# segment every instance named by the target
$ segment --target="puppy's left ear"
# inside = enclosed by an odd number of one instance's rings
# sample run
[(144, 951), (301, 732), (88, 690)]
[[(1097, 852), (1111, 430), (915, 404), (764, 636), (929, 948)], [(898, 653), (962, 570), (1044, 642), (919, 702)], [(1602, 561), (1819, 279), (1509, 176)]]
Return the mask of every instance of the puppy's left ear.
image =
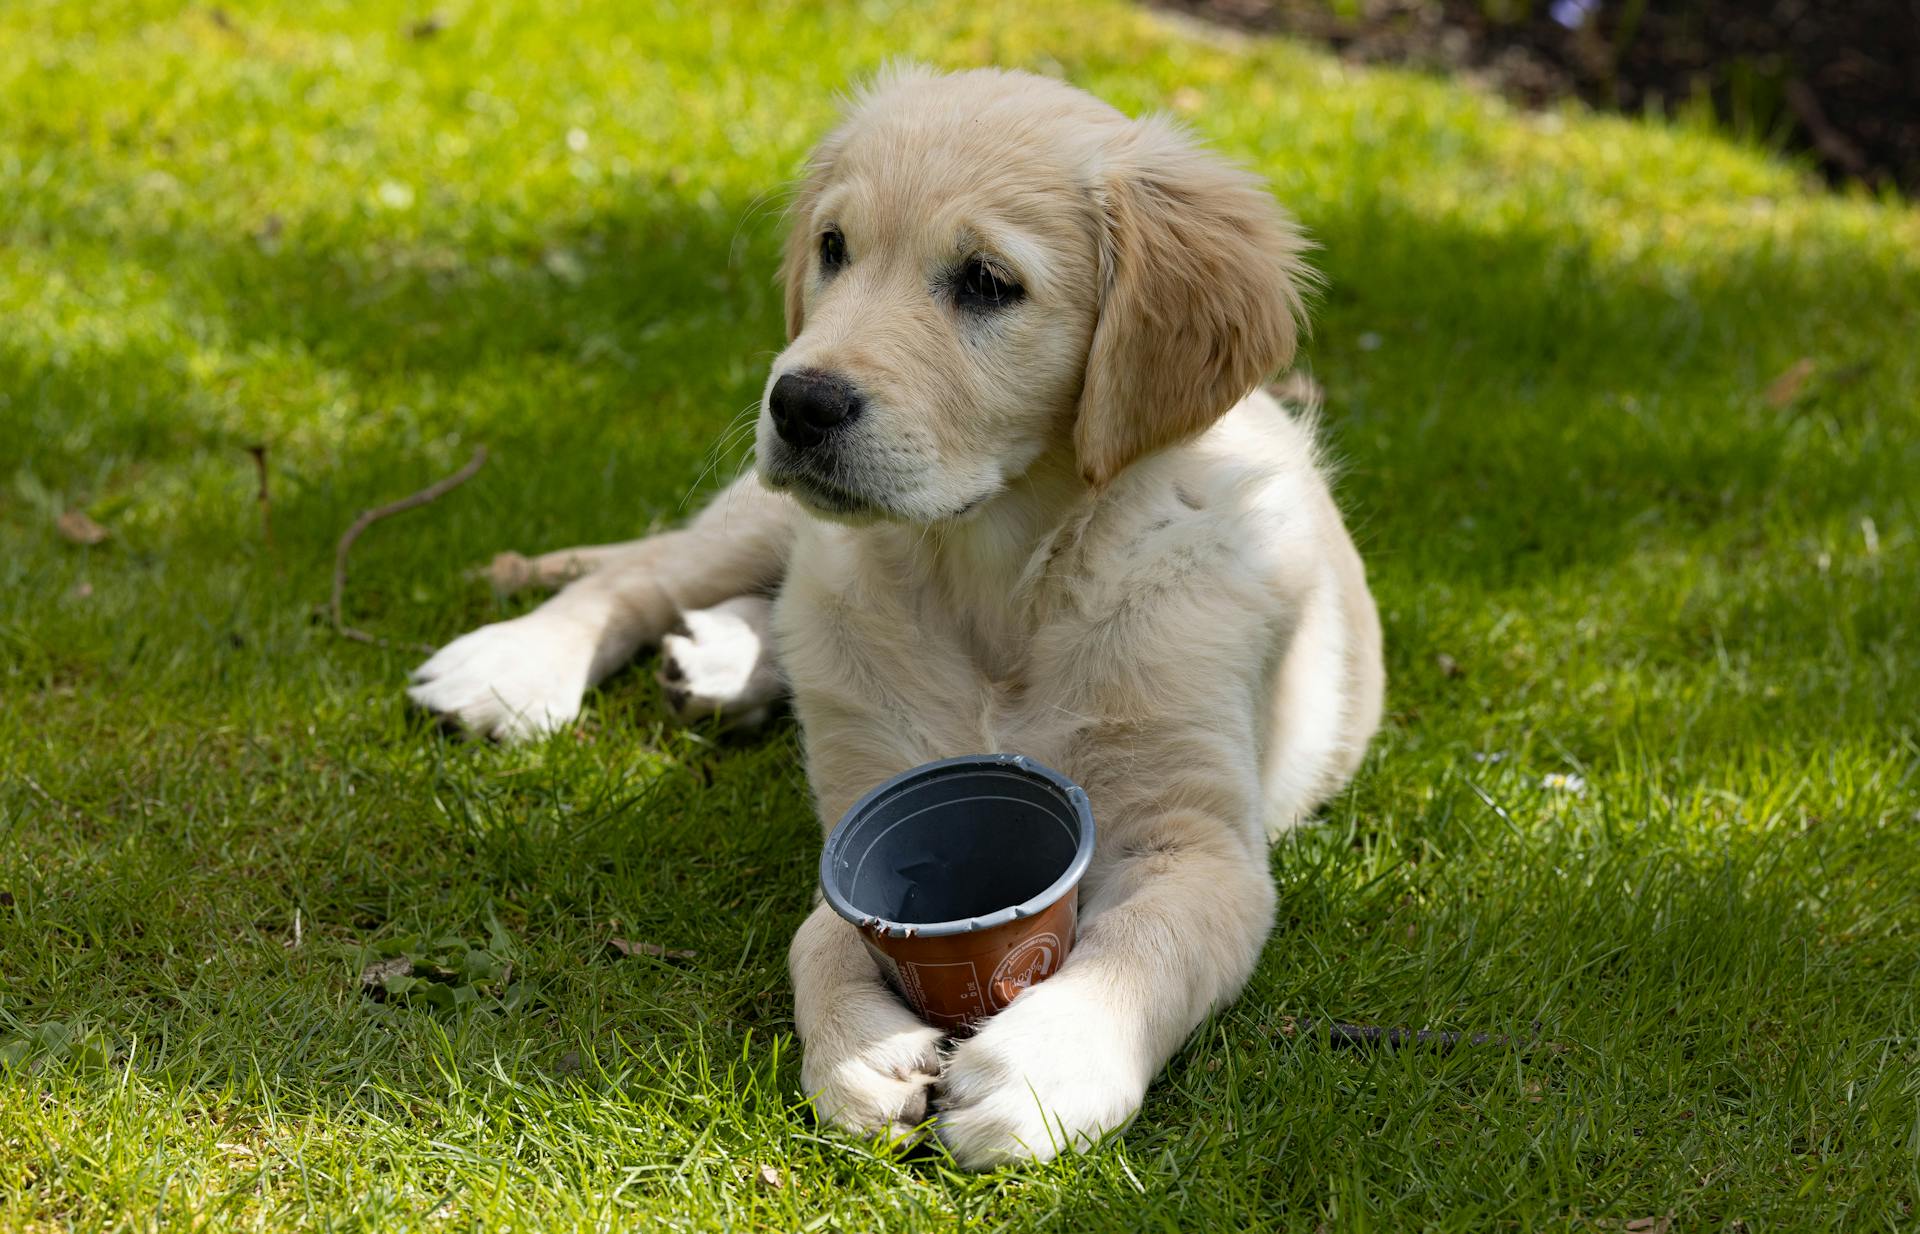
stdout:
[(1303, 292), (1317, 278), (1301, 257), (1309, 243), (1256, 177), (1205, 151), (1170, 121), (1148, 118), (1125, 125), (1107, 145), (1094, 190), (1100, 210), (1100, 301), (1075, 428), (1075, 444), (1081, 470), (1090, 484), (1105, 485), (1133, 460), (1203, 431), (1252, 390), (1259, 381), (1291, 361), (1304, 320)]

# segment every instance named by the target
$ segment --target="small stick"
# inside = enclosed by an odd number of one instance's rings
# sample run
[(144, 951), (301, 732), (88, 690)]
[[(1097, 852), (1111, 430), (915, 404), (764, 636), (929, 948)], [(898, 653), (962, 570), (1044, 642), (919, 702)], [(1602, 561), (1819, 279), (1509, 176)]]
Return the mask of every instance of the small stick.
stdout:
[(398, 647), (430, 654), (436, 649), (425, 644), (397, 643), (345, 624), (343, 613), (349, 551), (355, 541), (373, 523), (432, 502), (468, 481), (487, 462), (488, 449), (483, 445), (476, 448), (470, 460), (461, 469), (420, 491), (385, 505), (364, 511), (353, 522), (338, 542), (333, 573), (330, 612), (333, 629), (342, 637), (384, 648)]
[(271, 520), (271, 506), (269, 488), (269, 474), (267, 460), (267, 447), (264, 443), (246, 447), (248, 453), (253, 457), (258, 477), (257, 501), (259, 508), (264, 543), (271, 550), (273, 543)]

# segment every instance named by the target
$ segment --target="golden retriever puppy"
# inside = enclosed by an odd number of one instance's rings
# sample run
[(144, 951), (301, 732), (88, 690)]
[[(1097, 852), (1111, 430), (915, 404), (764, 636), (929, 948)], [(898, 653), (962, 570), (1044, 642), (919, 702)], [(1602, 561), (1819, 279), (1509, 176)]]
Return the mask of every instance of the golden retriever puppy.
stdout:
[(771, 367), (758, 425), (757, 476), (734, 484), (686, 528), (622, 545), (549, 554), (529, 574), (580, 577), (534, 613), (457, 638), (415, 674), (413, 699), (484, 734), (523, 738), (570, 721), (587, 687), (646, 645), (664, 641), (662, 678), (683, 713), (753, 715), (790, 688), (824, 827), (882, 779), (925, 761), (977, 752), (1019, 751), (1084, 785), (1099, 823), (1097, 855), (1081, 889), (1081, 937), (1060, 971), (958, 1043), (918, 1021), (884, 982), (855, 930), (822, 904), (800, 927), (789, 952), (805, 1088), (820, 1115), (851, 1130), (910, 1133), (927, 1120), (961, 1163), (976, 1167), (1083, 1147), (1131, 1119), (1156, 1073), (1205, 1016), (1237, 995), (1269, 934), (1274, 898), (1266, 843), (1347, 782), (1378, 724), (1383, 684), (1379, 626), (1361, 563), (1328, 490), (1309, 423), (1258, 389), (1293, 356), (1308, 274), (1299, 231), (1260, 184), (1161, 119), (1134, 120), (1062, 83), (1010, 71), (934, 75), (911, 67), (882, 73), (817, 149), (794, 204), (783, 269), (788, 345)]

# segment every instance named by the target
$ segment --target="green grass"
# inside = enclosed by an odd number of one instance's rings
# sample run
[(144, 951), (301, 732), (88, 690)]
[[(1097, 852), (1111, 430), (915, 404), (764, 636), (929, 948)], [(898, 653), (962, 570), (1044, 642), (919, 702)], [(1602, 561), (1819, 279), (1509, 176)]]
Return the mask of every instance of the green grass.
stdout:
[[(1527, 115), (1454, 83), (1350, 69), (1305, 48), (1200, 35), (1122, 7), (955, 0), (912, 5), (444, 4), (444, 30), (414, 39), (397, 5), (16, 1), (0, 9), (0, 1118), (0, 1229), (1004, 1228), (1606, 1229), (1912, 1228), (1920, 1218), (1920, 541), (1920, 214), (1900, 202), (1825, 194), (1798, 169), (1700, 132), (1567, 112)], [(667, 727), (648, 671), (610, 681), (576, 731), (529, 750), (451, 743), (401, 705), (408, 656), (336, 640), (316, 619), (335, 538), (359, 509), (422, 486), (486, 442), (494, 460), (467, 489), (369, 533), (355, 553), (354, 617), (392, 636), (433, 641), (514, 610), (462, 573), (494, 552), (624, 537), (680, 516), (740, 460), (711, 451), (778, 344), (778, 194), (845, 84), (895, 53), (1060, 72), (1126, 108), (1171, 107), (1261, 172), (1318, 236), (1330, 282), (1307, 361), (1330, 392), (1328, 432), (1388, 630), (1392, 713), (1363, 774), (1314, 831), (1274, 852), (1281, 920), (1249, 992), (1175, 1059), (1131, 1130), (1096, 1155), (980, 1178), (822, 1133), (798, 1098), (784, 942), (807, 906), (818, 837), (787, 727), (745, 742)], [(1503, 1031), (1539, 1020), (1556, 1050), (1344, 1055), (1286, 1038), (1284, 1016)], [(364, 997), (357, 974), (380, 948), (466, 963), (460, 1009)], [(59, 538), (54, 516), (77, 505), (113, 532), (92, 549)], [(611, 934), (697, 951), (693, 959), (606, 958)], [(262, 536), (249, 445), (267, 444), (273, 538)], [(1784, 406), (1765, 390), (1801, 356), (1815, 374)]]

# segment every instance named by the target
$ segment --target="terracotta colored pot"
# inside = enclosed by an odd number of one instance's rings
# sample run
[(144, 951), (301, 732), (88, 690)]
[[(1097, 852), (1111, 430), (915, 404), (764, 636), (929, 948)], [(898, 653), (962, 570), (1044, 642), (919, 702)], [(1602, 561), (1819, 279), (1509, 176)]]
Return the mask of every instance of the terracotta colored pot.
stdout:
[(1018, 993), (1057, 971), (1074, 943), (1078, 885), (1094, 853), (1094, 823), (1085, 792), (1061, 775), (1019, 755), (984, 755), (943, 760), (914, 768), (882, 784), (856, 803), (828, 837), (820, 864), (824, 897), (839, 915), (858, 927), (882, 971), (914, 1010), (930, 1024), (962, 1035), (1009, 1003)]

